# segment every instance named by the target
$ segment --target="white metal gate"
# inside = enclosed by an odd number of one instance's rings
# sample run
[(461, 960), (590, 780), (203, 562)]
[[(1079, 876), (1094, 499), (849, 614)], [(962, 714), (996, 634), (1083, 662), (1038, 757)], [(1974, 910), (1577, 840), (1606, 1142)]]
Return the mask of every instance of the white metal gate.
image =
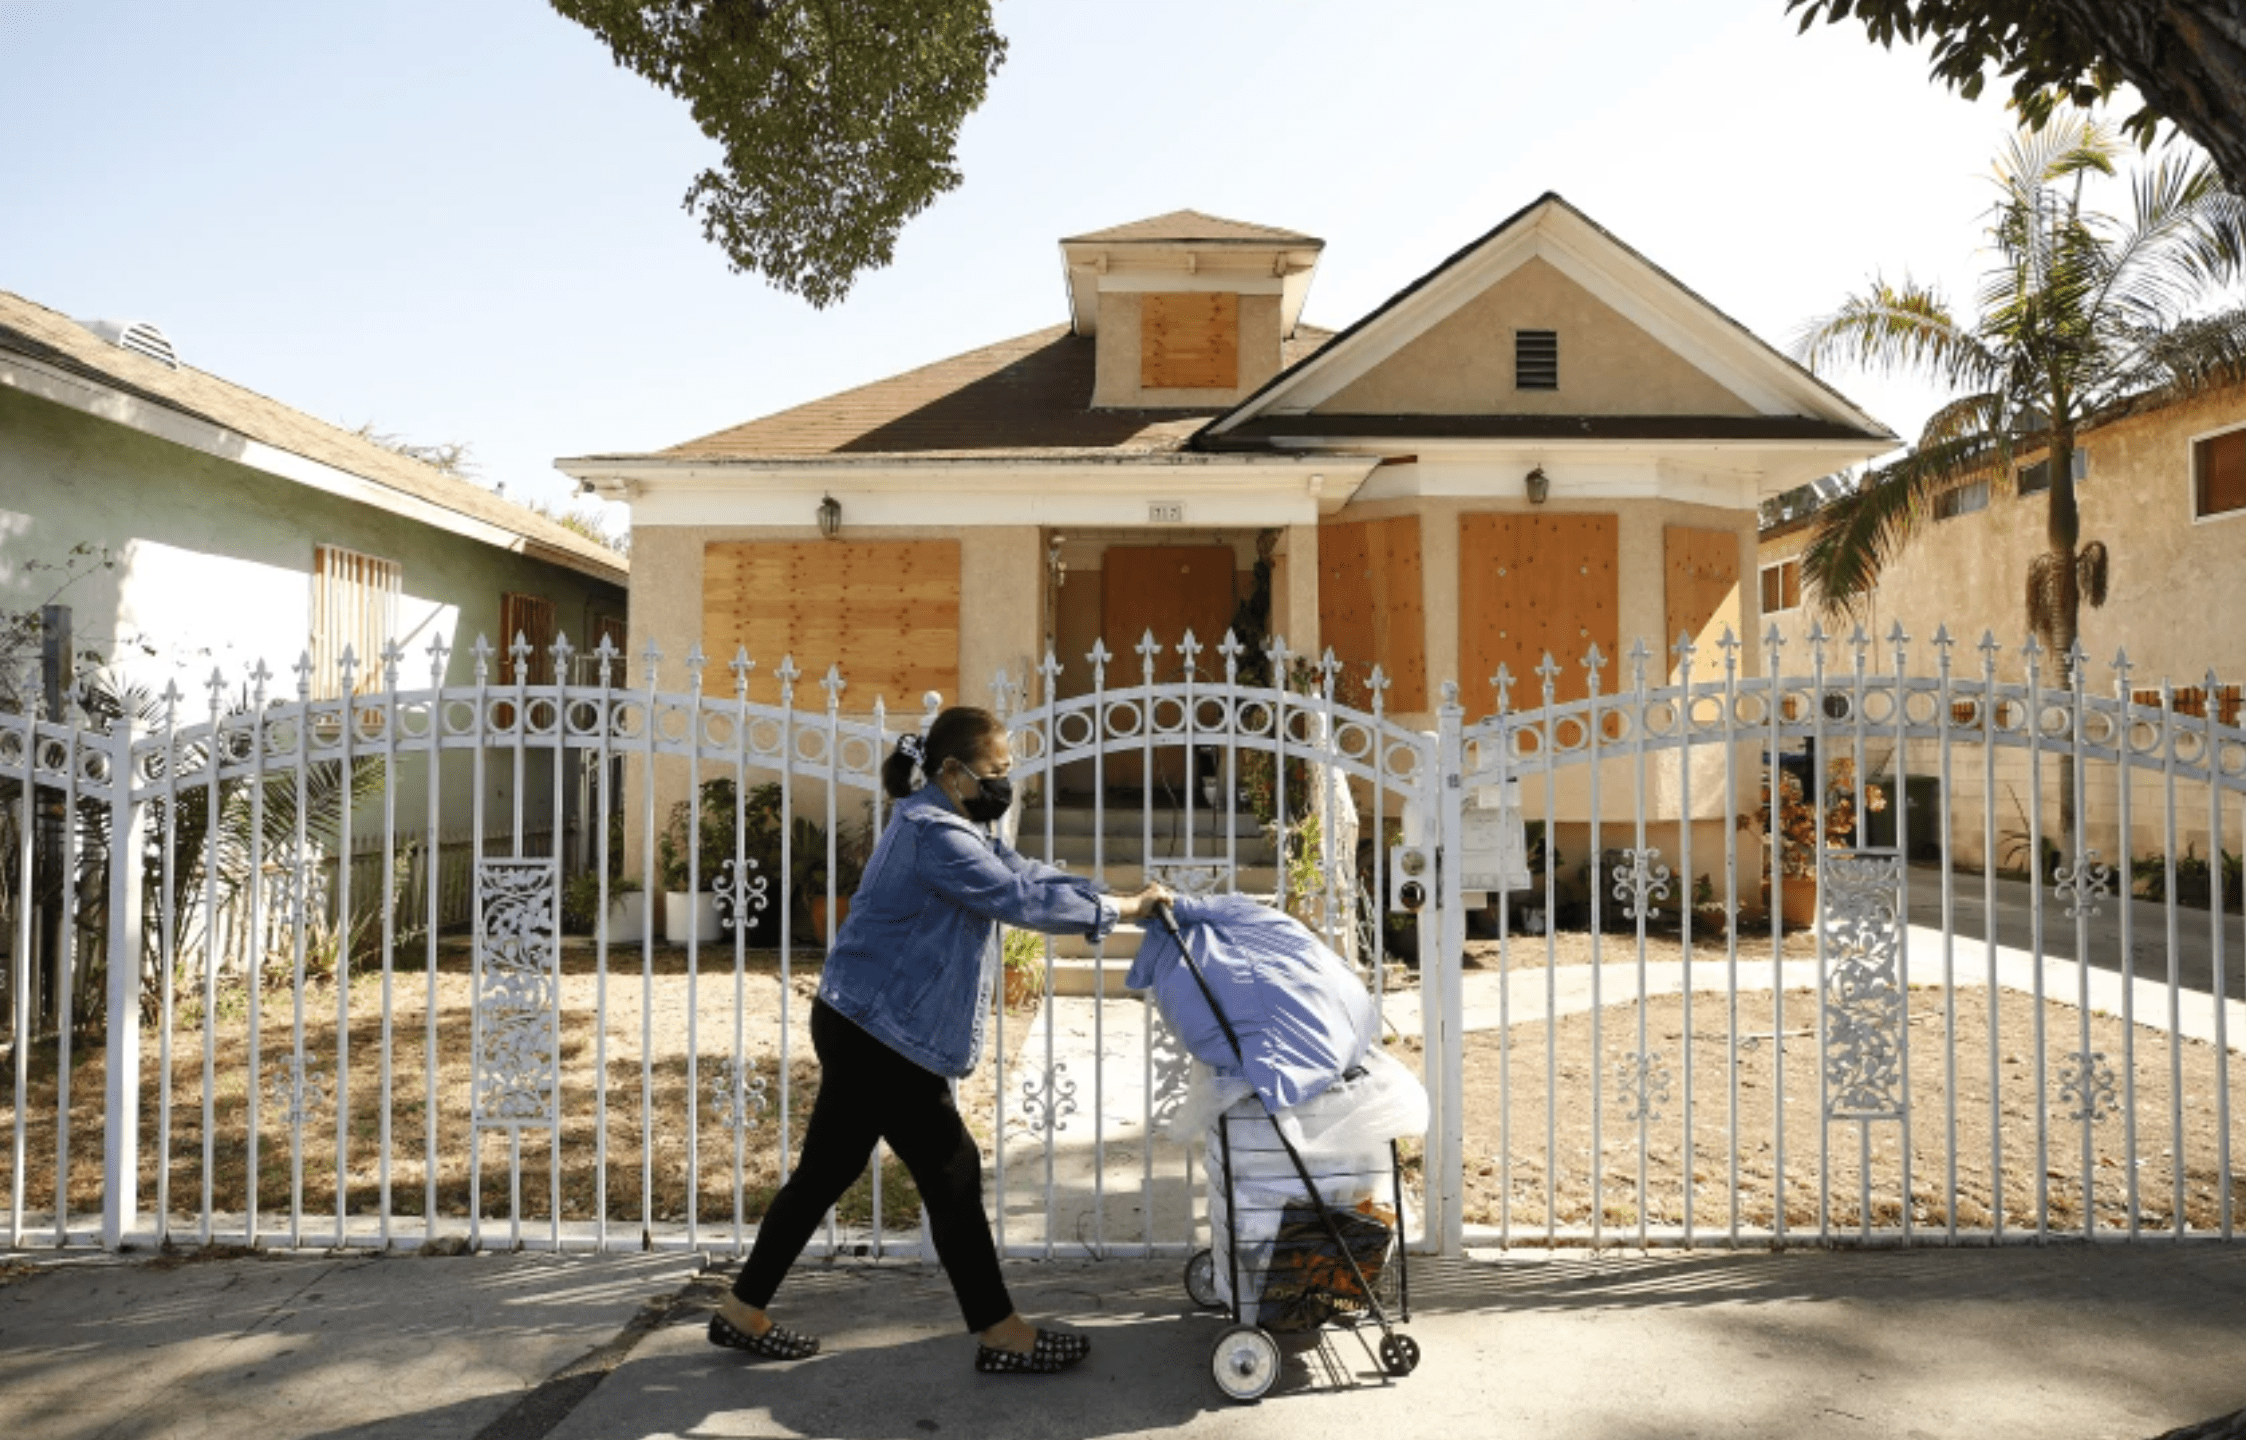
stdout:
[[(2232, 1236), (2240, 878), (2224, 847), (2245, 824), (2246, 741), (2217, 686), (2146, 693), (2118, 660), (2111, 695), (2058, 684), (2033, 646), (2010, 681), (1992, 639), (1963, 667), (1942, 635), (1918, 674), (1902, 641), (1815, 641), (1792, 673), (1775, 632), (1760, 677), (1677, 646), (1677, 684), (1654, 685), (1647, 654), (1583, 660), (1588, 699), (1561, 700), (1560, 666), (1494, 679), (1493, 710), (1475, 722), (1449, 688), (1423, 731), (1390, 713), (1384, 677), (1225, 639), (1045, 661), (994, 689), (1017, 748), (1019, 848), (1107, 881), (1266, 894), (1363, 962), (1399, 1045), (1420, 1045), (1435, 1121), (1413, 1164), (1419, 1242), (1450, 1253), (1468, 1244), (1953, 1243), (2047, 1236)], [(742, 1247), (792, 1159), (815, 1076), (804, 1028), (821, 952), (885, 808), (877, 772), (896, 735), (926, 718), (849, 694), (845, 676), (648, 655), (629, 685), (618, 653), (554, 647), (554, 674), (592, 682), (534, 685), (519, 642), (504, 684), (479, 640), (470, 685), (442, 685), (450, 656), (433, 646), (427, 686), (404, 686), (395, 646), (365, 688), (314, 699), (309, 665), (279, 700), (262, 666), (242, 692), (98, 698), (70, 716), (0, 715), (0, 913), (7, 923), (7, 1242)], [(1119, 979), (1123, 957), (1013, 937), (994, 1060), (960, 1090), (989, 1155), (992, 1212), (1008, 1254), (1181, 1254), (1201, 1225), (1190, 1149), (1163, 1131), (1181, 1096), (1183, 1056)], [(921, 1252), (916, 1206), (888, 1162), (829, 1221), (824, 1248)], [(1470, 911), (1466, 876), (1494, 817), (1534, 838), (1535, 878)], [(658, 945), (665, 896), (626, 894), (614, 876), (672, 871), (684, 941)], [(1813, 888), (1812, 923), (1788, 932), (1779, 917)]]

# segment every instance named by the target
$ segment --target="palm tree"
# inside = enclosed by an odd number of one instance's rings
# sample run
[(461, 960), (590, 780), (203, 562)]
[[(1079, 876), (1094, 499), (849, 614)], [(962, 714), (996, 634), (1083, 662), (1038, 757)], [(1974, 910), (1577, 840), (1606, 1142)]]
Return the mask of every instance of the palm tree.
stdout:
[(2131, 214), (2124, 220), (2084, 207), (2084, 188), (2092, 176), (2114, 178), (2123, 143), (2085, 115), (2070, 114), (2010, 139), (1994, 169), (1998, 195), (1987, 234), (1996, 259), (1976, 295), (1978, 313), (1969, 326), (1930, 287), (1877, 281), (1801, 331), (1796, 351), (1813, 369), (1835, 362), (1935, 379), (1959, 395), (1930, 418), (1915, 450), (1823, 509), (1802, 563), (1804, 575), (1828, 614), (1854, 610), (1932, 515), (1935, 497), (1963, 481), (1986, 477), (1999, 494), (2014, 488), (2013, 451), (2044, 449), (2048, 462), (2046, 549), (2031, 563), (2025, 600), (2027, 626), (2052, 653), (2070, 686), (2081, 602), (2104, 603), (2110, 561), (2103, 542), (2082, 542), (2073, 467), (2078, 429), (2117, 402), (2148, 393), (2187, 394), (2246, 375), (2246, 308), (2209, 309), (2246, 268), (2246, 208), (2202, 155), (2170, 155), (2130, 178)]

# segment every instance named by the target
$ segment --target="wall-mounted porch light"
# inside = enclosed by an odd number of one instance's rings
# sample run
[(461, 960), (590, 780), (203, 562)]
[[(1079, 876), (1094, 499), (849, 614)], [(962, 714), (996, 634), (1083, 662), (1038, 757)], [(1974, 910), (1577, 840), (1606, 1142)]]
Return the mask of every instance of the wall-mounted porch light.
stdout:
[(1531, 504), (1538, 505), (1544, 504), (1549, 494), (1550, 480), (1540, 465), (1531, 469), (1524, 478), (1527, 496)]
[(841, 522), (841, 505), (828, 493), (817, 508), (817, 521), (820, 532), (824, 538), (832, 539), (837, 536)]

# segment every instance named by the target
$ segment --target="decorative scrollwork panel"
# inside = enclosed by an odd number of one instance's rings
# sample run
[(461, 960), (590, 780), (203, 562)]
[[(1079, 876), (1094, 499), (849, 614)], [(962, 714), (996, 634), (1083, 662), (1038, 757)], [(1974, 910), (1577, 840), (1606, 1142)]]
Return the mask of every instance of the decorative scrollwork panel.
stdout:
[(1893, 850), (1830, 851), (1825, 859), (1820, 920), (1825, 948), (1823, 986), (1826, 1028), (1823, 1059), (1828, 1119), (1901, 1120), (1907, 1109), (1907, 1082), (1903, 1061), (1907, 1003), (1903, 982), (1904, 873), (1901, 855)]
[(516, 1128), (557, 1124), (558, 1086), (554, 1060), (559, 1020), (558, 870), (553, 859), (487, 859), (478, 862), (474, 997), (476, 1036), (473, 1070), (473, 1116), (478, 1127)]

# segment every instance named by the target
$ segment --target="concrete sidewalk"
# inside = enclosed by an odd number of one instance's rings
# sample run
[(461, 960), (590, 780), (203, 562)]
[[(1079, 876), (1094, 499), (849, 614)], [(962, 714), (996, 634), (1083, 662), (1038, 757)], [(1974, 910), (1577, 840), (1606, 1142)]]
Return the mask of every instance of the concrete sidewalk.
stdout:
[[(0, 1293), (0, 1434), (19, 1440), (212, 1436), (629, 1440), (666, 1436), (1023, 1437), (1057, 1440), (1158, 1433), (1216, 1437), (1646, 1436), (2093, 1437), (2138, 1440), (2236, 1412), (2246, 1394), (2246, 1247), (2060, 1247), (2003, 1250), (1712, 1255), (1530, 1255), (1414, 1267), (1412, 1333), (1425, 1351), (1420, 1370), (1400, 1382), (1382, 1377), (1354, 1335), (1330, 1333), (1293, 1343), (1274, 1395), (1253, 1409), (1223, 1402), (1207, 1373), (1221, 1319), (1191, 1312), (1171, 1263), (1062, 1261), (1009, 1267), (1023, 1310), (1084, 1328), (1098, 1344), (1082, 1371), (1057, 1378), (978, 1377), (941, 1274), (914, 1266), (843, 1261), (800, 1266), (775, 1311), (826, 1337), (828, 1353), (797, 1364), (756, 1363), (706, 1345), (701, 1326), (724, 1280), (688, 1256), (238, 1257), (184, 1263), (97, 1259), (8, 1264)], [(2209, 1433), (2246, 1436), (2246, 1416)]]

